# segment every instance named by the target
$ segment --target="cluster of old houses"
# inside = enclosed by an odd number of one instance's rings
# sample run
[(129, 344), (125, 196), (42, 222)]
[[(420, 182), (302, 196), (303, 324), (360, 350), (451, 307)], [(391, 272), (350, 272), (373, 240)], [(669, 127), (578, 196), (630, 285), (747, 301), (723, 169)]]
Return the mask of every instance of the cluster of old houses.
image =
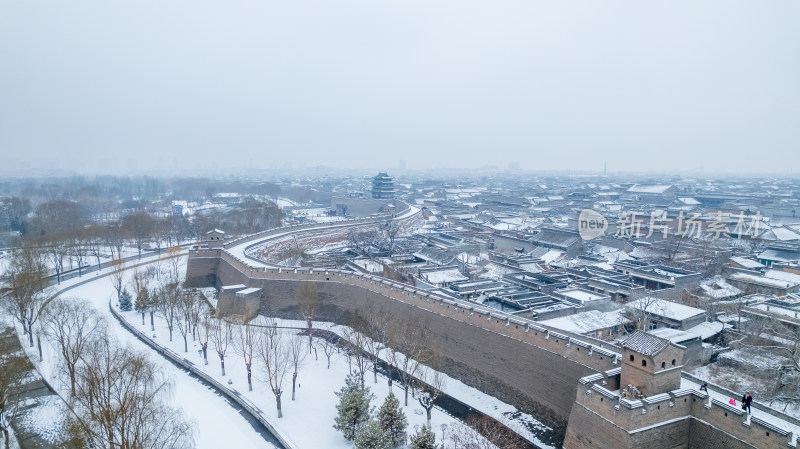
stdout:
[[(363, 200), (356, 195), (352, 201), (386, 200), (381, 192), (389, 191), (406, 203), (423, 208), (424, 224), (411, 236), (399, 239), (390, 253), (383, 249), (357, 255), (344, 248), (320, 252), (305, 262), (313, 266), (332, 266), (343, 260), (350, 269), (373, 274), (399, 273), (419, 286), (449, 296), (494, 307), (570, 333), (606, 339), (620, 338), (637, 327), (688, 347), (687, 361), (702, 360), (702, 343), (714, 342), (724, 327), (748, 314), (768, 313), (794, 319), (796, 294), (800, 289), (800, 217), (794, 218), (800, 207), (795, 188), (787, 188), (783, 181), (727, 183), (716, 181), (678, 180), (664, 183), (581, 182), (566, 178), (531, 181), (499, 180), (458, 185), (427, 181), (398, 182), (386, 188), (388, 175), (381, 173), (365, 186)], [(579, 231), (578, 214), (588, 208), (606, 218), (609, 228), (599, 237), (584, 241)], [(631, 227), (631, 215), (640, 219)]]

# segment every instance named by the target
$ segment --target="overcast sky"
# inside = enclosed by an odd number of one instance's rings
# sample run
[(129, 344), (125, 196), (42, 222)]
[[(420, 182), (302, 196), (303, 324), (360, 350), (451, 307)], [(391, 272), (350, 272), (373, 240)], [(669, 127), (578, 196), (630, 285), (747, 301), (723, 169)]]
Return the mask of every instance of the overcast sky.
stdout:
[(800, 167), (800, 2), (792, 0), (757, 1), (707, 0), (700, 1), (374, 0), (197, 0), (73, 1), (0, 0), (0, 154), (3, 168), (34, 167), (116, 173), (122, 170), (298, 167), (320, 165), (391, 169), (404, 160), (408, 168), (506, 166), (516, 160), (524, 170), (597, 170), (635, 170), (789, 172)]

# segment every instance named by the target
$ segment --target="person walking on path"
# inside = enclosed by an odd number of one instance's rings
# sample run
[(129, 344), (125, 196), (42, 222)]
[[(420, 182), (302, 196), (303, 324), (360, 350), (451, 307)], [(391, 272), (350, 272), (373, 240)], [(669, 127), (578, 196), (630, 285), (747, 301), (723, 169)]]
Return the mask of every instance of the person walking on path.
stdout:
[(748, 414), (751, 414), (751, 409), (752, 395), (748, 391), (742, 398), (742, 408), (747, 410)]

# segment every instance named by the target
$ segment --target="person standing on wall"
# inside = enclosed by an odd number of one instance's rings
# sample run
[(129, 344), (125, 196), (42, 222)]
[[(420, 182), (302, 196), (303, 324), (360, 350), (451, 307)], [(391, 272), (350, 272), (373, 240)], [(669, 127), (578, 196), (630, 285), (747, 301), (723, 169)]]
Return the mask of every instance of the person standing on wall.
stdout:
[(748, 391), (742, 398), (741, 403), (742, 401), (742, 408), (743, 410), (747, 410), (748, 414), (751, 414), (751, 409), (752, 395)]

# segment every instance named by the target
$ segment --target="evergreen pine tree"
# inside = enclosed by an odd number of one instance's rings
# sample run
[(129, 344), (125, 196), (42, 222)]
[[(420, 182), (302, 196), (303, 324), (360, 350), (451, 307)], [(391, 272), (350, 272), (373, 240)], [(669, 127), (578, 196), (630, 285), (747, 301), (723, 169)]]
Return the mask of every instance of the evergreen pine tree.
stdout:
[(415, 434), (411, 436), (410, 449), (436, 449), (435, 438), (435, 434), (426, 426), (422, 426)]
[(128, 289), (123, 289), (119, 296), (119, 307), (121, 311), (128, 311), (132, 310), (132, 298), (131, 294), (126, 290)]
[(369, 388), (363, 385), (357, 373), (351, 373), (345, 380), (345, 384), (340, 391), (335, 393), (340, 400), (337, 406), (338, 413), (335, 419), (335, 423), (334, 428), (342, 432), (347, 440), (354, 440), (357, 434), (362, 425), (370, 419), (370, 401), (373, 397)]
[(383, 430), (390, 436), (393, 447), (395, 447), (405, 440), (405, 430), (407, 426), (407, 419), (405, 414), (400, 407), (400, 401), (390, 392), (378, 413), (378, 419)]
[(391, 437), (383, 430), (380, 423), (375, 420), (369, 420), (361, 427), (355, 439), (355, 449), (391, 449), (392, 447)]

